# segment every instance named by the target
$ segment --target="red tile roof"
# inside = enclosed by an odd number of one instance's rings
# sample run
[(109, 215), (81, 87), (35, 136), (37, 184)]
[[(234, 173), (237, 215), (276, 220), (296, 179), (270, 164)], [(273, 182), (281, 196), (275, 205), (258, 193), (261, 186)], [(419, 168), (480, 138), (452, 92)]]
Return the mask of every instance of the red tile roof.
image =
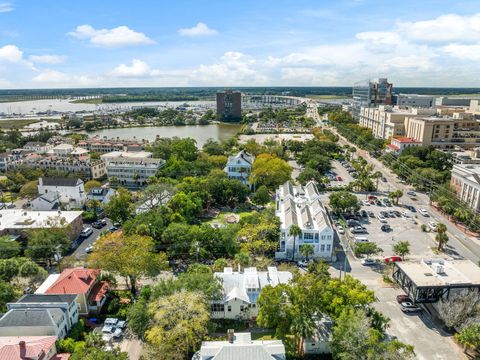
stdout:
[(55, 356), (50, 359), (52, 360), (68, 360), (70, 358), (71, 354), (67, 353), (59, 353), (61, 354), (56, 354)]
[(391, 139), (399, 142), (402, 143), (418, 143), (420, 142), (412, 138), (402, 137), (398, 137), (400, 138), (395, 138)]
[(391, 144), (387, 144), (386, 146), (391, 149), (395, 150), (399, 150), (399, 147), (395, 145)]
[[(8, 336), (4, 337), (0, 337), (0, 359), (5, 360), (14, 360), (37, 359), (42, 360), (46, 359), (45, 356), (54, 346), (57, 339), (55, 336)], [(21, 340), (26, 343), (22, 346), (20, 344)]]
[(109, 284), (105, 281), (101, 281), (96, 284), (95, 285), (91, 292), (89, 297), (89, 301), (100, 301), (106, 294), (109, 288)]
[(87, 294), (94, 285), (96, 279), (100, 272), (100, 270), (96, 269), (74, 268), (66, 269), (61, 273), (59, 277), (45, 292), (47, 294)]

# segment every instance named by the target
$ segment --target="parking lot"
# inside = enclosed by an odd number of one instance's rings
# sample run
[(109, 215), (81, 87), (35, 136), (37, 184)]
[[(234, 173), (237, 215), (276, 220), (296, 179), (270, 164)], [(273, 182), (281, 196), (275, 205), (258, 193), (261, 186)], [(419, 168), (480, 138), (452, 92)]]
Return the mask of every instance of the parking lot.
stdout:
[(347, 186), (352, 180), (353, 182), (353, 177), (349, 174), (346, 168), (339, 163), (341, 162), (334, 160), (336, 161), (332, 161), (332, 168), (330, 172), (330, 176), (326, 175), (328, 176), (330, 180), (330, 184), (329, 185), (333, 187), (340, 186)]
[[(434, 232), (424, 232), (421, 228), (422, 223), (426, 219), (417, 211), (413, 212), (402, 206), (397, 206), (393, 204), (389, 206), (367, 204), (366, 195), (357, 195), (360, 201), (362, 201), (362, 206), (357, 217), (358, 221), (356, 226), (364, 226), (365, 233), (352, 233), (350, 230), (350, 225), (355, 226), (355, 220), (349, 220), (345, 230), (345, 234), (339, 234), (345, 240), (349, 240), (349, 244), (353, 249), (356, 237), (363, 237), (379, 246), (383, 251), (383, 253), (373, 257), (377, 259), (394, 255), (393, 248), (394, 244), (400, 241), (409, 241), (410, 245), (410, 254), (406, 257), (411, 260), (434, 256), (432, 248), (436, 246), (434, 238)], [(390, 231), (382, 231), (382, 225), (389, 225)], [(384, 214), (382, 221), (378, 217), (383, 212)], [(386, 197), (381, 196), (377, 199), (383, 199)], [(328, 203), (328, 199), (324, 200)]]

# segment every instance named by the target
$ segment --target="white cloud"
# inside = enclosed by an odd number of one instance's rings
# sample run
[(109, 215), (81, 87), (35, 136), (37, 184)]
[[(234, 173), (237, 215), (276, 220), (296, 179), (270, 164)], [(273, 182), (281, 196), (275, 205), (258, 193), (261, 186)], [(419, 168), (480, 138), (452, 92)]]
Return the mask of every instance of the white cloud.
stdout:
[(44, 70), (32, 79), (33, 82), (52, 83), (59, 83), (66, 82), (71, 78), (66, 74), (58, 71), (52, 70), (46, 69), (48, 70)]
[(5, 62), (9, 62), (14, 63), (21, 62), (23, 58), (23, 51), (22, 51), (15, 45), (6, 45), (2, 47), (0, 47), (0, 62), (4, 61)]
[(178, 32), (181, 36), (196, 37), (209, 36), (219, 34), (216, 30), (209, 28), (206, 24), (202, 22), (198, 22), (196, 25), (190, 28), (183, 28), (178, 30)]
[(459, 44), (450, 44), (443, 47), (443, 50), (451, 56), (463, 60), (469, 60), (476, 61), (480, 60), (480, 43), (471, 45)]
[(442, 15), (434, 19), (414, 22), (404, 22), (398, 23), (399, 31), (409, 39), (422, 42), (465, 42), (478, 41), (480, 34), (480, 12), (469, 16), (465, 15), (450, 14)]
[(255, 69), (256, 60), (238, 51), (229, 51), (224, 53), (222, 57), (216, 63), (209, 65), (201, 65), (188, 73), (190, 83), (197, 85), (201, 84), (229, 86), (238, 85), (260, 85), (268, 83), (269, 79), (266, 75), (261, 73), (260, 69)]
[(137, 59), (133, 59), (131, 65), (123, 64), (118, 65), (111, 73), (112, 76), (125, 77), (131, 77), (135, 78), (144, 77), (149, 77), (161, 75), (159, 70), (152, 70), (149, 65), (145, 62)]
[(84, 40), (89, 40), (91, 44), (98, 46), (110, 48), (127, 46), (153, 44), (155, 42), (143, 33), (134, 31), (126, 26), (121, 26), (110, 29), (95, 29), (91, 26), (86, 24), (78, 26), (75, 31), (68, 33), (73, 37)]
[(53, 55), (30, 55), (29, 58), (30, 61), (35, 63), (54, 64), (59, 64), (64, 62), (65, 60), (65, 56)]
[(0, 13), (4, 13), (9, 12), (14, 10), (14, 8), (12, 4), (10, 3), (0, 3)]

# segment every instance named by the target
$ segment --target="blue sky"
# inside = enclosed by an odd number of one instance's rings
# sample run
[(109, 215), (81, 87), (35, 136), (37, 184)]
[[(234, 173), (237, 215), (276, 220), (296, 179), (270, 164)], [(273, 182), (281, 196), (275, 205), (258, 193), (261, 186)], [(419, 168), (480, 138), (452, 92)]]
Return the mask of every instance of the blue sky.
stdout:
[(338, 0), (334, 1), (308, 0), (285, 1), (279, 0), (213, 0), (127, 1), (115, 0), (64, 2), (49, 0), (0, 0), (0, 88), (30, 88), (140, 86), (314, 86), (349, 85), (361, 79), (387, 76), (397, 86), (435, 86), (480, 87), (480, 9), (478, 1), (435, 1), (431, 0), (392, 2), (380, 0)]

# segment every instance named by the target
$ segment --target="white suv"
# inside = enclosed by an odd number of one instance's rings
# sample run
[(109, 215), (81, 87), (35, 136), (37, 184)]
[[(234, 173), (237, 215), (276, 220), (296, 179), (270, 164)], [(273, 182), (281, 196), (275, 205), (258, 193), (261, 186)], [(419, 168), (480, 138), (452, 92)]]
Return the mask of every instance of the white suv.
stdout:
[(426, 209), (422, 208), (420, 210), (419, 208), (419, 213), (424, 216), (426, 217), (430, 216), (429, 215)]

